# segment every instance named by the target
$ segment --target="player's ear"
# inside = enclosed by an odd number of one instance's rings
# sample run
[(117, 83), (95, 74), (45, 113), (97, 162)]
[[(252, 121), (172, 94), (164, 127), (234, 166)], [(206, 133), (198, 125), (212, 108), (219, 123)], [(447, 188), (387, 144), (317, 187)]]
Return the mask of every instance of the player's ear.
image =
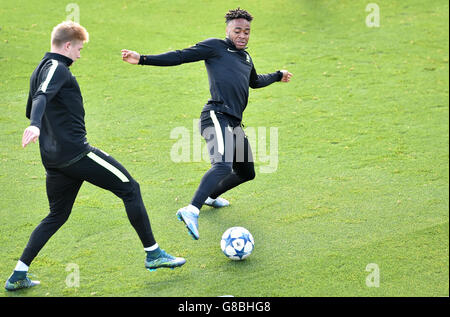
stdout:
[(226, 30), (226, 36), (229, 37), (229, 34), (232, 28), (232, 21), (231, 21), (227, 23)]
[(69, 40), (67, 43), (66, 41), (63, 45), (63, 49), (68, 51), (69, 50), (70, 50), (72, 44)]

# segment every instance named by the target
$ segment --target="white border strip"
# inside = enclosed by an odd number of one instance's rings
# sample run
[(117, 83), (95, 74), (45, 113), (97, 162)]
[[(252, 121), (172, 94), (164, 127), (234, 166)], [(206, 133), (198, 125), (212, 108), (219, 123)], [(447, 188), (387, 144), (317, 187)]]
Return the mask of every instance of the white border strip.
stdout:
[(214, 111), (212, 110), (210, 110), (210, 116), (214, 124), (216, 135), (218, 143), (218, 152), (222, 155), (224, 155), (224, 142), (221, 128), (217, 118)]
[(97, 163), (105, 168), (111, 172), (116, 176), (123, 182), (129, 182), (129, 180), (122, 172), (112, 165), (103, 159), (92, 152), (91, 152), (87, 154), (87, 156)]
[(53, 59), (52, 60), (52, 65), (50, 68), (46, 78), (42, 85), (41, 91), (45, 93), (47, 89), (48, 85), (50, 82), (58, 65), (58, 61)]

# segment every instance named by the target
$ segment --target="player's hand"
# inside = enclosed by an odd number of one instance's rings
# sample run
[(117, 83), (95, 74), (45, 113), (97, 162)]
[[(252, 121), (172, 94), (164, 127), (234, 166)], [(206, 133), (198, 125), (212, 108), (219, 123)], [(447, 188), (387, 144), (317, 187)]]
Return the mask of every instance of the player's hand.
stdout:
[(121, 50), (122, 56), (122, 60), (131, 64), (138, 64), (140, 58), (140, 54), (134, 51), (126, 50), (128, 49), (123, 49)]
[(40, 129), (38, 127), (34, 126), (30, 126), (26, 128), (23, 134), (22, 141), (22, 147), (24, 148), (31, 142), (35, 143), (39, 137), (40, 133)]
[(283, 76), (281, 80), (283, 82), (289, 82), (291, 77), (294, 75), (286, 70), (281, 70), (281, 71), (283, 74)]

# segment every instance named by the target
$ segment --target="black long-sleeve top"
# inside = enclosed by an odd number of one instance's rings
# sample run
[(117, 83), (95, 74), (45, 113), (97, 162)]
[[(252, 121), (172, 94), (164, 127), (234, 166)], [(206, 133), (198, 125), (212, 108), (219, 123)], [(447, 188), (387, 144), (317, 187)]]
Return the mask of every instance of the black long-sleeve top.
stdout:
[(30, 120), (30, 125), (40, 128), (39, 142), (41, 157), (44, 166), (48, 168), (62, 167), (71, 164), (89, 152), (90, 147), (87, 141), (84, 117), (85, 113), (83, 105), (83, 100), (79, 86), (76, 79), (68, 69), (73, 61), (68, 57), (55, 53), (46, 53), (44, 57), (31, 75), (29, 95), (26, 110), (26, 115)]
[(139, 65), (172, 66), (204, 60), (207, 69), (209, 81), (211, 97), (203, 109), (203, 111), (215, 110), (221, 112), (226, 113), (242, 120), (242, 115), (248, 103), (249, 87), (254, 88), (262, 88), (282, 79), (283, 74), (279, 71), (268, 74), (257, 74), (252, 60), (249, 54), (244, 50), (238, 50), (235, 46), (232, 41), (227, 38), (224, 40), (212, 38), (201, 42), (189, 48), (169, 52), (157, 55), (141, 55)]

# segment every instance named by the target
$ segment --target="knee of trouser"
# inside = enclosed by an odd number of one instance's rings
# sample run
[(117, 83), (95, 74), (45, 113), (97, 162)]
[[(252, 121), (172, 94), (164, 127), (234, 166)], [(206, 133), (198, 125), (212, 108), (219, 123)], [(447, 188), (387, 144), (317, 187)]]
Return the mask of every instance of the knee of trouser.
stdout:
[(253, 166), (251, 167), (249, 167), (243, 170), (241, 169), (238, 170), (237, 173), (244, 181), (249, 181), (254, 179), (256, 175), (255, 176), (255, 171)]
[(133, 179), (130, 179), (129, 183), (128, 181), (127, 189), (124, 191), (123, 196), (122, 198), (128, 200), (134, 200), (135, 198), (140, 196), (140, 186), (138, 182)]
[(69, 207), (60, 209), (56, 209), (51, 207), (50, 212), (41, 222), (49, 224), (56, 224), (60, 226), (62, 226), (68, 219), (71, 213), (71, 208)]
[(256, 175), (255, 176), (255, 171), (253, 163), (242, 163), (235, 167), (235, 173), (244, 181), (249, 181), (254, 179)]
[(227, 175), (232, 173), (232, 163), (224, 162), (217, 162), (212, 165), (212, 169), (219, 172), (222, 175)]
[(252, 168), (248, 170), (245, 176), (246, 180), (248, 180), (249, 181), (254, 179), (256, 175), (255, 172), (254, 168)]
[(140, 185), (137, 181), (136, 182), (133, 178), (130, 182), (132, 186), (133, 193), (134, 193), (138, 195), (140, 195), (141, 191), (140, 193)]

